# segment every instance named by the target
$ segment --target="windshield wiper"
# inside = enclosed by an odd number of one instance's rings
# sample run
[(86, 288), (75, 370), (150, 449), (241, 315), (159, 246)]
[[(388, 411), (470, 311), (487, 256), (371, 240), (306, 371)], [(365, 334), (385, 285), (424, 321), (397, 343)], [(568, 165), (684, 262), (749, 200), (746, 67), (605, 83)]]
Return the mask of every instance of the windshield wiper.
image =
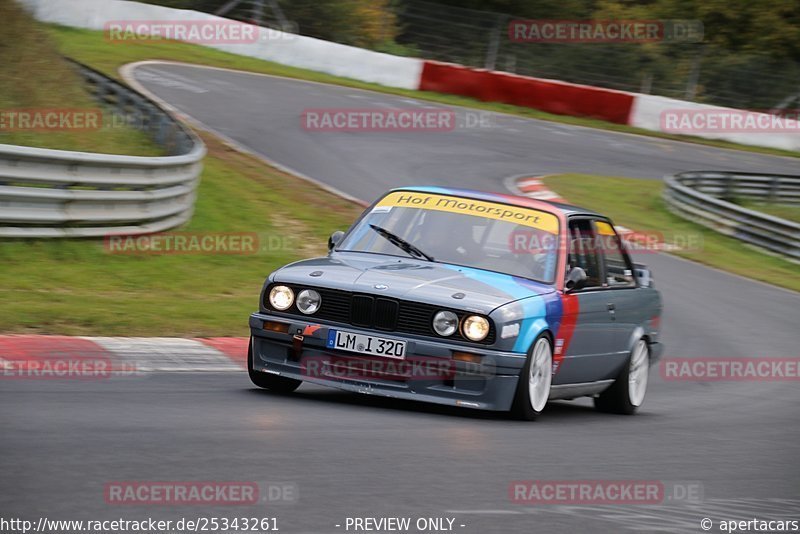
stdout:
[(410, 255), (419, 258), (423, 258), (431, 262), (435, 261), (433, 257), (423, 252), (418, 248), (400, 237), (381, 227), (371, 224), (368, 226), (391, 243), (405, 252)]

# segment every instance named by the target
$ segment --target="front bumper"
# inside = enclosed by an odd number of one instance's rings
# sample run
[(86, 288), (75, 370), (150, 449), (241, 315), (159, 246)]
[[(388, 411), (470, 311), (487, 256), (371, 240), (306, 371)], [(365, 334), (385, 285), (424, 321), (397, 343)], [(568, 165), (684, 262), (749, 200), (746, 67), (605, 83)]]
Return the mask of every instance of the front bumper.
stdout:
[[(253, 370), (360, 393), (486, 410), (510, 411), (521, 370), (526, 360), (526, 354), (498, 351), (482, 346), (470, 347), (414, 336), (360, 329), (349, 325), (326, 325), (300, 318), (278, 316), (262, 313), (253, 313), (249, 322), (252, 340)], [(328, 333), (331, 328), (349, 332), (407, 341), (405, 360), (363, 355), (357, 353), (327, 348)], [(472, 363), (453, 359), (453, 351), (473, 353), (479, 362)], [(264, 329), (264, 321), (288, 325), (285, 333)]]

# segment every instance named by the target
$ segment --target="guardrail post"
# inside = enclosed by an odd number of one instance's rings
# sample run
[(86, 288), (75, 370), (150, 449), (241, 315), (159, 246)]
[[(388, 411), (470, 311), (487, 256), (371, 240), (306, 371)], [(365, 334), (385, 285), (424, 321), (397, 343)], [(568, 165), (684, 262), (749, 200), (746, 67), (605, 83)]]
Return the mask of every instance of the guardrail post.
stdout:
[(773, 176), (770, 182), (770, 188), (768, 196), (768, 202), (776, 202), (779, 194), (780, 186), (780, 177)]
[(727, 175), (722, 178), (723, 180), (723, 193), (722, 198), (729, 202), (735, 202), (735, 197), (734, 189), (735, 183), (733, 178), (731, 175)]
[(158, 144), (162, 146), (166, 145), (166, 119), (162, 116), (157, 117), (157, 129), (155, 135), (155, 139)]

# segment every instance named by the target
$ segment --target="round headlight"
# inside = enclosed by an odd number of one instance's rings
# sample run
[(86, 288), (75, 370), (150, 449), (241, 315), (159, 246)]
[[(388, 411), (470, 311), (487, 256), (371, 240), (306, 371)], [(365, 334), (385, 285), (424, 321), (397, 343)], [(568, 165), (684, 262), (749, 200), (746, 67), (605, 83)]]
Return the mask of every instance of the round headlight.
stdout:
[(289, 287), (281, 285), (276, 285), (270, 291), (269, 296), (269, 300), (272, 307), (280, 311), (283, 311), (291, 307), (294, 301), (294, 293)]
[(320, 308), (321, 302), (321, 296), (317, 291), (310, 289), (305, 289), (300, 291), (297, 297), (297, 307), (303, 314), (313, 314)]
[(456, 314), (450, 311), (440, 311), (435, 314), (433, 321), (433, 328), (438, 335), (445, 336), (449, 336), (456, 332), (458, 325), (458, 318)]
[(489, 321), (485, 318), (480, 316), (472, 315), (464, 319), (462, 326), (462, 331), (465, 337), (473, 341), (480, 341), (484, 339), (488, 336), (490, 329)]

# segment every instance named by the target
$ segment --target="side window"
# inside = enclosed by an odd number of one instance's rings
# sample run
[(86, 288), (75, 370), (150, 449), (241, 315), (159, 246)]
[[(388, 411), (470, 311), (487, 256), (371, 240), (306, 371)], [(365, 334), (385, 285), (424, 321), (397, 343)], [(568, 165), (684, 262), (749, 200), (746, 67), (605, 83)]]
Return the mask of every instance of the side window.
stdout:
[(594, 237), (595, 236), (590, 219), (577, 219), (569, 222), (569, 251), (567, 271), (574, 267), (580, 267), (587, 273), (587, 281), (584, 287), (597, 287), (602, 286), (600, 264)]
[(626, 254), (623, 253), (622, 245), (619, 237), (610, 224), (604, 221), (596, 221), (595, 224), (599, 242), (604, 254), (605, 264), (606, 284), (610, 287), (635, 287), (635, 282), (632, 269)]

